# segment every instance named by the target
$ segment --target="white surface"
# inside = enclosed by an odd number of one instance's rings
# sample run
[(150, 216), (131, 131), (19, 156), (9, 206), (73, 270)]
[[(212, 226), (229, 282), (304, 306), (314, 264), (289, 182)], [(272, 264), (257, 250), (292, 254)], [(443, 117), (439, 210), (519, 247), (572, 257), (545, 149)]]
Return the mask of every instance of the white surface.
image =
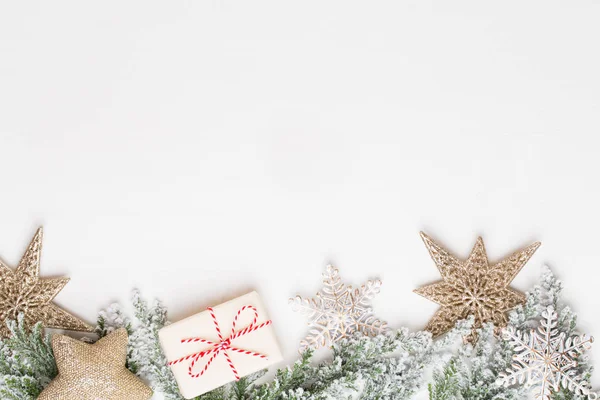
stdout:
[[(267, 325), (232, 339), (232, 328), (236, 333), (263, 324), (269, 320), (268, 314), (257, 292), (252, 292), (212, 307), (223, 339), (229, 339), (232, 348), (259, 353), (268, 358), (263, 358), (230, 350), (227, 353), (234, 365), (239, 377), (243, 377), (277, 364), (283, 360), (274, 332), (273, 325)], [(206, 310), (162, 328), (159, 332), (160, 342), (167, 360), (174, 361), (204, 351), (211, 351), (220, 341), (211, 312)], [(235, 376), (225, 354), (219, 350), (219, 354), (211, 353), (207, 354), (192, 365), (194, 359), (177, 363), (171, 366), (181, 393), (187, 400), (208, 392), (234, 380)], [(213, 345), (200, 342), (181, 343), (182, 339), (199, 338), (212, 341)], [(256, 307), (256, 315), (252, 309), (245, 309), (236, 320), (236, 315), (245, 306)], [(190, 377), (190, 366), (192, 374), (203, 374), (195, 377)], [(257, 317), (256, 323), (252, 322)]]
[(297, 344), (305, 332), (305, 319), (288, 309), (287, 299), (296, 293), (308, 296), (320, 289), (320, 274), (328, 261), (337, 265), (350, 284), (378, 276), (385, 282), (374, 309), (393, 326), (423, 327), (437, 306), (411, 292), (415, 287), (440, 278), (417, 233), (422, 229), (460, 256), (467, 256), (478, 234), (483, 236), (492, 262), (537, 239), (544, 243), (513, 285), (524, 291), (535, 281), (545, 261), (565, 280), (565, 296), (580, 314), (581, 328), (600, 335), (598, 285), (598, 136), (600, 125), (600, 23), (600, 3), (592, 0), (556, 1), (241, 1), (19, 2), (0, 0), (0, 171), (3, 191), (0, 212), (0, 256), (14, 267), (38, 225), (46, 227), (42, 274), (72, 277), (56, 302), (92, 322), (98, 309), (115, 300), (127, 300), (132, 286), (164, 300), (174, 320), (256, 288), (266, 304), (288, 361), (295, 359)]

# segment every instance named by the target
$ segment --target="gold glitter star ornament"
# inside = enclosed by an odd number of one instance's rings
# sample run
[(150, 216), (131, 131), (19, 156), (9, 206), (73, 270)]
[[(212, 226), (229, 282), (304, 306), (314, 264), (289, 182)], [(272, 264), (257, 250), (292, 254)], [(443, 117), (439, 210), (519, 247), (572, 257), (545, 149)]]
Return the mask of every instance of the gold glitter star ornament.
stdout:
[(52, 345), (58, 369), (58, 375), (41, 393), (37, 400), (147, 400), (151, 398), (153, 393), (151, 389), (126, 368), (126, 363), (128, 336), (125, 328), (120, 328), (92, 345), (64, 335), (54, 335), (52, 339)]
[(474, 247), (467, 260), (459, 260), (425, 234), (421, 233), (422, 238), (442, 277), (442, 281), (427, 285), (415, 290), (416, 293), (433, 301), (441, 306), (425, 328), (435, 337), (447, 332), (455, 326), (456, 322), (472, 315), (475, 319), (474, 329), (480, 328), (484, 323), (491, 322), (497, 327), (505, 327), (507, 322), (506, 312), (518, 305), (525, 303), (525, 295), (509, 287), (510, 283), (539, 247), (540, 243), (536, 242), (495, 264), (489, 264), (482, 238), (478, 238)]
[(7, 337), (11, 334), (6, 324), (6, 320), (16, 320), (19, 314), (23, 314), (25, 324), (30, 327), (39, 321), (46, 327), (69, 330), (84, 331), (91, 331), (91, 327), (81, 320), (68, 313), (51, 302), (63, 288), (70, 278), (39, 278), (40, 259), (42, 247), (42, 229), (39, 228), (16, 269), (13, 270), (0, 261), (0, 337)]

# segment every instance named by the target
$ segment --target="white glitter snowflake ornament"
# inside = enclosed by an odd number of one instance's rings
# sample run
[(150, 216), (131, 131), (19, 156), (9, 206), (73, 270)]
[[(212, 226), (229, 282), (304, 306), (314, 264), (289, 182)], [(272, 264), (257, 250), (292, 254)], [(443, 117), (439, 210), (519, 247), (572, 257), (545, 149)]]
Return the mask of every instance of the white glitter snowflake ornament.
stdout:
[(387, 324), (373, 316), (369, 302), (380, 291), (381, 281), (368, 281), (359, 288), (355, 289), (346, 285), (342, 282), (337, 268), (329, 265), (323, 275), (323, 288), (315, 297), (306, 299), (298, 296), (289, 300), (294, 311), (298, 311), (308, 318), (309, 332), (307, 336), (300, 344), (300, 350), (302, 351), (308, 348), (316, 349), (320, 347), (329, 346), (343, 338), (351, 335), (356, 332), (360, 332), (366, 335), (375, 336), (387, 331)]
[(510, 326), (503, 330), (503, 338), (512, 344), (515, 352), (513, 359), (512, 367), (500, 374), (497, 384), (507, 386), (517, 384), (536, 387), (535, 396), (537, 400), (550, 400), (552, 393), (559, 391), (561, 387), (579, 395), (587, 395), (591, 399), (597, 398), (596, 393), (590, 393), (590, 384), (584, 380), (578, 368), (577, 360), (584, 351), (590, 348), (594, 338), (584, 335), (576, 335), (568, 336), (557, 328), (558, 322), (558, 316), (553, 307), (549, 306), (542, 314), (543, 318), (537, 330), (533, 329), (529, 332), (521, 332)]

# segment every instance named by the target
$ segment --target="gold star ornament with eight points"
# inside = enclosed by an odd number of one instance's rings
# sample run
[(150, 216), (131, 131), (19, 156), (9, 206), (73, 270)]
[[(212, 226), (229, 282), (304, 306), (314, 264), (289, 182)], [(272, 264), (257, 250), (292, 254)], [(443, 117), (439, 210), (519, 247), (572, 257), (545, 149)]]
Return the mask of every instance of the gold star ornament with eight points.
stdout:
[(46, 327), (69, 330), (86, 331), (91, 331), (91, 327), (81, 320), (68, 313), (52, 303), (55, 296), (59, 293), (69, 280), (69, 278), (39, 278), (40, 259), (42, 246), (42, 229), (39, 228), (16, 269), (13, 270), (0, 261), (0, 337), (7, 337), (11, 334), (6, 324), (6, 320), (16, 320), (19, 314), (23, 314), (25, 324), (30, 327), (39, 321)]
[(151, 389), (126, 368), (128, 336), (125, 328), (120, 328), (94, 344), (90, 344), (62, 335), (54, 335), (52, 339), (52, 347), (55, 355), (58, 371), (58, 375), (41, 393), (37, 400), (147, 400), (151, 398), (153, 393)]
[(431, 332), (435, 337), (447, 332), (455, 326), (456, 322), (472, 315), (475, 320), (474, 329), (480, 328), (484, 323), (491, 322), (497, 327), (505, 327), (507, 321), (506, 312), (518, 305), (525, 303), (525, 295), (509, 287), (510, 283), (539, 247), (540, 243), (536, 242), (495, 264), (489, 264), (482, 238), (478, 238), (475, 245), (468, 258), (464, 261), (456, 258), (425, 234), (421, 232), (421, 236), (431, 256), (439, 270), (443, 280), (417, 289), (416, 293), (425, 297), (442, 306), (432, 318), (425, 329)]

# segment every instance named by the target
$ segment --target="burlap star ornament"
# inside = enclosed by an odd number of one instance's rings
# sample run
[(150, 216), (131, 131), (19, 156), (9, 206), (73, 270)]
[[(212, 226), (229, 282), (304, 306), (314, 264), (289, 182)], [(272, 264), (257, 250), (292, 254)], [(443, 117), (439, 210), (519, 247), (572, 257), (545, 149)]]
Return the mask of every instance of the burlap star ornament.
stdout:
[(149, 400), (153, 394), (152, 390), (130, 371), (126, 367), (128, 336), (125, 328), (120, 328), (92, 345), (64, 335), (54, 335), (52, 339), (52, 345), (58, 369), (58, 375), (41, 393), (37, 400)]

